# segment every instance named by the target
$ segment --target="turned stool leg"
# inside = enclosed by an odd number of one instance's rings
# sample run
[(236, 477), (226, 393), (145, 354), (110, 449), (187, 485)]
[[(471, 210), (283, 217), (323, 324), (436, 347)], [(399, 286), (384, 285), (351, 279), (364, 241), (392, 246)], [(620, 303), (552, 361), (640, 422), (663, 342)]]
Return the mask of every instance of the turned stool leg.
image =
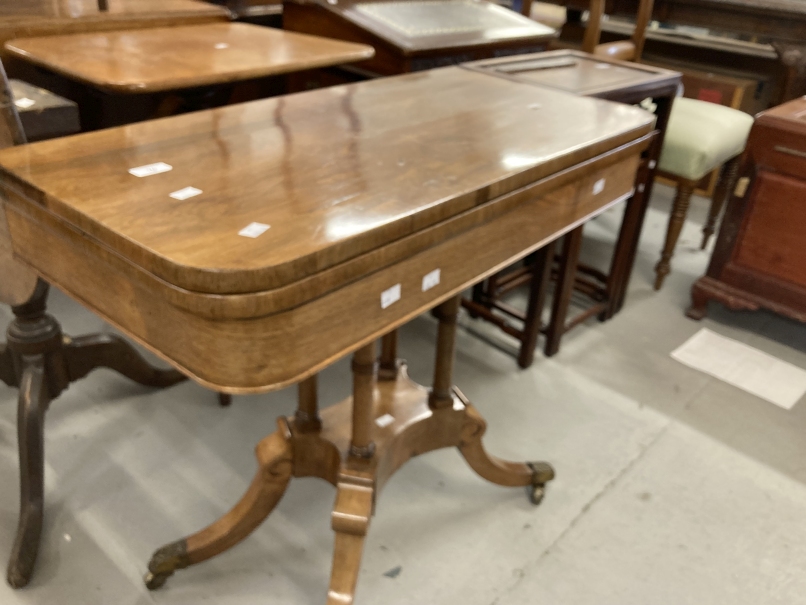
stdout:
[(656, 267), (656, 279), (654, 285), (654, 290), (659, 290), (670, 271), (670, 262), (686, 217), (691, 197), (696, 186), (696, 181), (681, 180), (678, 185), (669, 222), (661, 258)]
[(725, 164), (722, 169), (720, 175), (711, 203), (707, 220), (703, 230), (703, 237), (701, 245), (701, 249), (705, 249), (710, 238), (715, 232), (716, 223), (727, 200), (731, 194), (738, 175), (740, 156), (736, 156)]

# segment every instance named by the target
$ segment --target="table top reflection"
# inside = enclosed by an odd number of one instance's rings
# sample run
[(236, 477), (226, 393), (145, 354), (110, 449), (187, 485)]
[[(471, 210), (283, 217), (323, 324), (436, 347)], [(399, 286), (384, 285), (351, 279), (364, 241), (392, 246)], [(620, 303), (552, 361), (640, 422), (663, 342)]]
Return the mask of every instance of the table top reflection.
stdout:
[(196, 25), (49, 36), (16, 39), (5, 43), (7, 53), (70, 78), (111, 92), (126, 93), (148, 93), (225, 83), (347, 63), (371, 58), (375, 51), (369, 46), (241, 23), (209, 23)]

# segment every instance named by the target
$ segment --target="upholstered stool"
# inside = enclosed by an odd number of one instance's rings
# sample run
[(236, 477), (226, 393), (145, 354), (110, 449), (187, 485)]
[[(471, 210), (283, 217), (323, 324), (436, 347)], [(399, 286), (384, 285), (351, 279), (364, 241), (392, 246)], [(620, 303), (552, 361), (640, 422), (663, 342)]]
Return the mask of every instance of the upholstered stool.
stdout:
[(753, 121), (751, 116), (738, 110), (708, 102), (685, 98), (676, 98), (672, 108), (659, 163), (659, 174), (678, 183), (661, 258), (656, 267), (655, 290), (660, 289), (666, 276), (670, 271), (670, 262), (686, 216), (691, 196), (699, 181), (710, 172), (722, 165), (720, 177), (715, 189), (703, 235), (701, 247), (705, 248), (710, 237), (714, 232), (715, 224), (723, 206), (734, 185), (738, 168), (738, 157), (743, 150)]

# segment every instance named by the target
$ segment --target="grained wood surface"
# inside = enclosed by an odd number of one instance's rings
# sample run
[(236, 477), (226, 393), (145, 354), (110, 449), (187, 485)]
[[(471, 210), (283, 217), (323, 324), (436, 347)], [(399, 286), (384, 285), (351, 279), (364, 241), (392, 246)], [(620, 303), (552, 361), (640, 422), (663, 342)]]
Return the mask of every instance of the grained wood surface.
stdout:
[(22, 37), (134, 28), (163, 26), (229, 20), (229, 13), (226, 9), (198, 0), (109, 0), (109, 11), (99, 12), (97, 0), (6, 0), (0, 3), (0, 44), (15, 37)]
[[(653, 117), (642, 110), (525, 86), (454, 67), (430, 72), (314, 91), (47, 142), (0, 153), (0, 164), (13, 189), (166, 282), (185, 290), (223, 294), (260, 292), (292, 284), (478, 206), (636, 138), (649, 130)], [(142, 179), (130, 175), (129, 168), (166, 161), (174, 170)], [(272, 227), (255, 239), (239, 236), (239, 231), (255, 221)], [(185, 201), (171, 199), (168, 194), (189, 186), (204, 192)], [(381, 257), (362, 267), (363, 273), (383, 265)]]
[(744, 230), (735, 250), (735, 262), (760, 274), (765, 275), (806, 288), (806, 245), (804, 245), (803, 228), (806, 223), (806, 181), (762, 170), (758, 175), (753, 195), (754, 199), (746, 214)]
[(239, 81), (340, 64), (371, 58), (375, 51), (369, 46), (241, 23), (209, 23), (167, 28), (153, 28), (14, 39), (6, 43), (6, 51), (12, 55), (70, 78), (111, 92), (124, 93), (148, 93)]

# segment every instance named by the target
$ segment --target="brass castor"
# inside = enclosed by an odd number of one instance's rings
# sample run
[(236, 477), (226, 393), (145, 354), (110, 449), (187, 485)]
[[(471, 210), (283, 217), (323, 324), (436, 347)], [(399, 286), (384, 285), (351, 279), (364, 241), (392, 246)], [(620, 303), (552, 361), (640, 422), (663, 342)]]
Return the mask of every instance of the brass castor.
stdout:
[(530, 501), (533, 505), (539, 505), (545, 496), (545, 484), (556, 476), (554, 470), (548, 463), (542, 462), (535, 463), (527, 463), (533, 472), (532, 483), (527, 488)]
[(149, 572), (144, 576), (144, 580), (146, 587), (150, 590), (155, 590), (161, 588), (172, 574), (174, 572), (164, 573), (156, 573)]

